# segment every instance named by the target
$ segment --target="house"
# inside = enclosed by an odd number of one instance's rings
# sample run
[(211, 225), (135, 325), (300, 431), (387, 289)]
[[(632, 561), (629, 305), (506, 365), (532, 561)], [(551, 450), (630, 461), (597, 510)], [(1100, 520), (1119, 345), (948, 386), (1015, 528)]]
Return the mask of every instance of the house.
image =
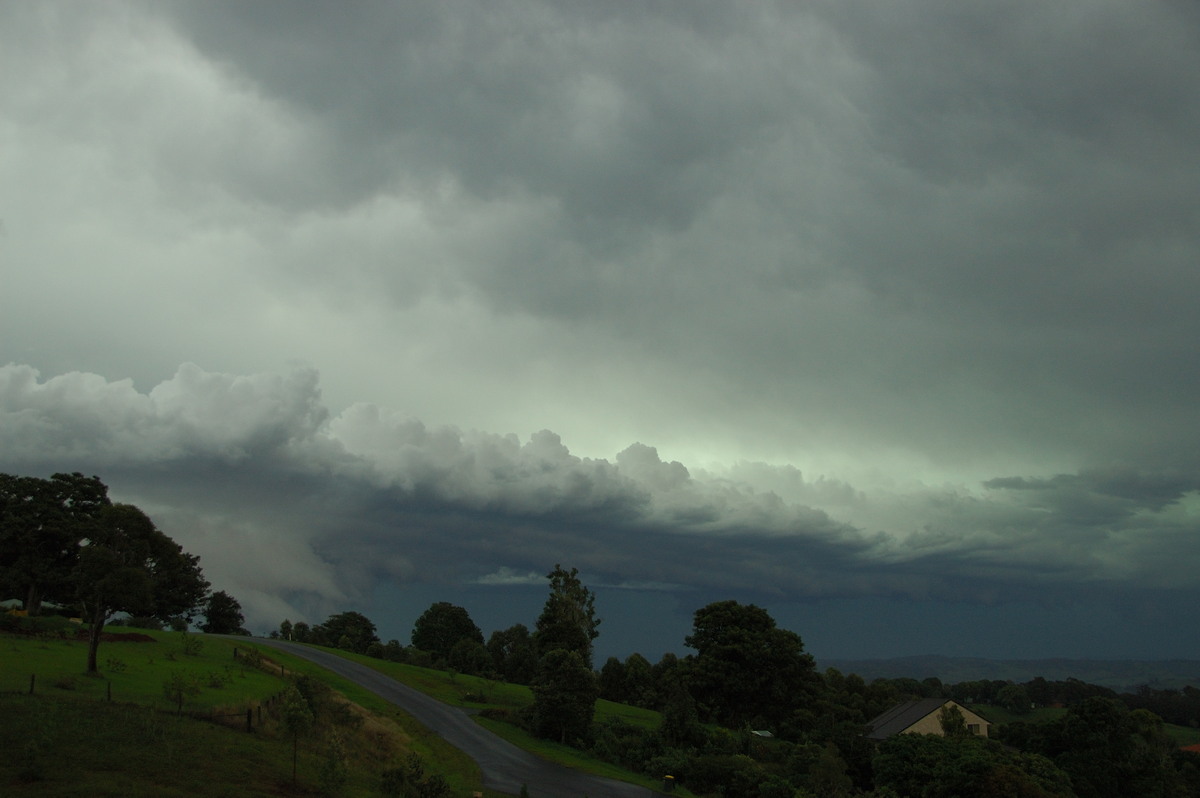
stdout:
[(908, 733), (944, 735), (939, 714), (943, 708), (949, 706), (956, 707), (964, 718), (968, 731), (978, 736), (987, 737), (990, 723), (981, 716), (952, 700), (941, 698), (929, 698), (910, 701), (898, 705), (884, 712), (870, 722), (867, 737), (874, 740), (882, 740), (898, 734)]

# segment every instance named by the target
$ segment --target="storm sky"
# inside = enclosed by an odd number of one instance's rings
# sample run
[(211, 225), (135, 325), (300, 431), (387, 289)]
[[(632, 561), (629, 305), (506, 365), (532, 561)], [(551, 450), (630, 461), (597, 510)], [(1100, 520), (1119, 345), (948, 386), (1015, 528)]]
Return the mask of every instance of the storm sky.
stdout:
[(230, 2), (7, 3), (0, 6), (0, 471), (44, 476), (63, 470), (100, 475), (115, 499), (138, 504), (201, 562), (214, 586), (238, 597), (255, 632), (355, 608), (405, 644), (414, 619), (434, 600), (463, 604), (485, 631), (535, 621), (554, 564), (576, 567), (598, 594), (600, 656), (681, 652), (695, 609), (725, 597), (763, 605), (819, 659), (933, 653), (998, 657), (1200, 657), (1200, 139), (1200, 6), (1190, 2), (746, 2)]

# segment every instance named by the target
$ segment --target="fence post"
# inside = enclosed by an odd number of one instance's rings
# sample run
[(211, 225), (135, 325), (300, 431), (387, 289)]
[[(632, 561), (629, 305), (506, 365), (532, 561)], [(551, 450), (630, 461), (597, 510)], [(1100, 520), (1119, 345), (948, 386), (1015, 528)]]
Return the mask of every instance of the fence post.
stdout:
[(30, 681), (29, 694), (33, 696), (35, 689), (36, 674), (31, 674)]
[(252, 708), (248, 707), (246, 711), (246, 729), (247, 733), (252, 732), (252, 726), (253, 712)]

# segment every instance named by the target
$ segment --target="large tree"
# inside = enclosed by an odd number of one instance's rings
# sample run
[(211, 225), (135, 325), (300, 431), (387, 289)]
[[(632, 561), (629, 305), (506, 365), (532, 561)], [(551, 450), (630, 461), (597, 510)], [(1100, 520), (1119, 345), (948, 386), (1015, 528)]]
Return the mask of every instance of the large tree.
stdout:
[(86, 477), (79, 473), (57, 473), (48, 479), (0, 474), (0, 589), (19, 594), (29, 615), (39, 615), (43, 599), (64, 602), (73, 599), (70, 576), (78, 560), (80, 542), (88, 535), (98, 512), (111, 504), (106, 487), (97, 477)]
[(550, 594), (539, 618), (534, 638), (538, 661), (536, 676), (532, 685), (534, 701), (532, 710), (538, 735), (573, 743), (587, 738), (600, 688), (592, 668), (592, 642), (598, 634), (593, 593), (579, 581), (577, 569), (566, 570), (558, 564), (549, 575)]
[(558, 564), (548, 576), (551, 591), (543, 610), (537, 621), (534, 638), (539, 658), (554, 650), (577, 651), (588, 668), (592, 666), (593, 641), (599, 634), (597, 628), (601, 621), (596, 616), (594, 606), (594, 594), (579, 581), (577, 568), (567, 571)]
[(240, 603), (235, 598), (224, 591), (218, 591), (211, 594), (205, 602), (203, 610), (205, 621), (199, 628), (206, 633), (215, 634), (248, 635), (248, 631), (243, 627), (244, 619)]
[(532, 711), (535, 734), (565, 744), (579, 745), (588, 739), (599, 689), (594, 673), (578, 652), (556, 648), (542, 657), (539, 663), (537, 677), (532, 687), (534, 698)]
[[(348, 611), (332, 615), (322, 624), (312, 629), (312, 637), (314, 642), (364, 654), (371, 643), (380, 642), (376, 632), (376, 625), (362, 614), (354, 611)], [(299, 623), (293, 629), (293, 633), (299, 641)]]
[(116, 504), (101, 509), (97, 514), (88, 536), (81, 547), (72, 578), (89, 624), (88, 673), (96, 672), (97, 651), (105, 624), (117, 611), (166, 621), (174, 616), (193, 617), (210, 586), (204, 578), (197, 557), (187, 553), (172, 539), (160, 531), (139, 508), (125, 504)]
[(482, 632), (470, 617), (467, 609), (447, 602), (435, 602), (415, 622), (411, 635), (411, 642), (413, 646), (432, 655), (436, 661), (444, 662), (448, 660), (456, 645), (463, 641), (468, 641), (483, 645), (484, 639)]
[(532, 682), (536, 674), (537, 658), (532, 636), (528, 628), (522, 624), (517, 624), (506, 629), (494, 631), (487, 641), (487, 649), (491, 657), (493, 667), (505, 682), (527, 685)]
[(706, 719), (734, 728), (750, 723), (776, 727), (797, 724), (797, 715), (813, 705), (820, 682), (811, 655), (804, 653), (800, 635), (777, 627), (773, 618), (762, 608), (729, 600), (710, 604), (695, 612), (693, 634), (685, 638), (685, 644), (698, 652), (687, 659), (687, 683)]

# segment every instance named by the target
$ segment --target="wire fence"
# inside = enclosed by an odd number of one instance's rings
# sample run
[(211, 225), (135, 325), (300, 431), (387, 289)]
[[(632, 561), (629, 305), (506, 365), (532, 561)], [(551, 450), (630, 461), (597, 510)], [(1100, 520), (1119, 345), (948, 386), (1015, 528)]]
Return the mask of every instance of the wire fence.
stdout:
[[(113, 681), (105, 677), (91, 678), (78, 674), (57, 672), (20, 674), (10, 667), (0, 670), (0, 693), (34, 696), (51, 696), (76, 700), (115, 701), (149, 706), (160, 711), (215, 723), (252, 732), (268, 721), (288, 687), (282, 687), (267, 697), (232, 701), (201, 709), (187, 707), (191, 698), (201, 692), (202, 673), (175, 673), (164, 684), (164, 697), (158, 701), (148, 700), (145, 692), (122, 696), (119, 687), (115, 696)], [(286, 682), (289, 675), (286, 667), (265, 657), (256, 649), (233, 648), (233, 657), (242, 668), (261, 670)], [(178, 680), (174, 695), (170, 686), (171, 679)], [(209, 680), (218, 679), (218, 675), (210, 675)], [(163, 701), (170, 705), (164, 709)]]

